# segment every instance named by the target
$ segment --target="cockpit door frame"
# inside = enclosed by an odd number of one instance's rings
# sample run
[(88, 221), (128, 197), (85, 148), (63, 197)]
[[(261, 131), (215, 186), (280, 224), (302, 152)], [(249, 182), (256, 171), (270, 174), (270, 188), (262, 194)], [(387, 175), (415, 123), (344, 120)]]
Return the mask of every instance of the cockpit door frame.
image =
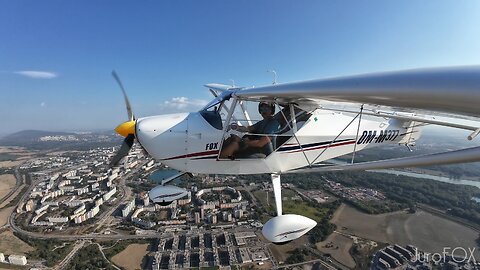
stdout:
[(229, 160), (227, 159), (220, 159), (221, 150), (223, 149), (223, 144), (225, 140), (225, 135), (226, 135), (230, 125), (229, 124), (231, 120), (236, 107), (237, 101), (237, 97), (233, 96), (232, 99), (231, 105), (226, 118), (225, 120), (225, 124), (223, 125), (222, 136), (221, 140), (220, 141), (220, 146), (219, 148), (220, 150), (217, 156), (217, 161), (224, 160)]

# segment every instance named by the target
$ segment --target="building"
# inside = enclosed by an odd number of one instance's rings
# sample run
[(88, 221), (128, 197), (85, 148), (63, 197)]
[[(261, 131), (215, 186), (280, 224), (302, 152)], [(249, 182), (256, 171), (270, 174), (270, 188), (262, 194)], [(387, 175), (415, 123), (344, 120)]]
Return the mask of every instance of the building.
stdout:
[(88, 186), (85, 187), (76, 189), (77, 195), (81, 195), (85, 193), (88, 193), (89, 191), (89, 190)]
[(77, 171), (75, 170), (70, 170), (69, 172), (62, 174), (62, 178), (63, 176), (64, 178), (76, 176)]
[(100, 183), (96, 182), (92, 184), (91, 187), (92, 191), (98, 189), (99, 188), (99, 184)]
[(382, 269), (389, 269), (392, 267), (389, 264), (389, 263), (384, 260), (380, 258), (378, 260), (378, 266)]
[(402, 264), (403, 264), (405, 260), (406, 262), (406, 258), (403, 256), (398, 252), (391, 247), (389, 246), (384, 249), (384, 251), (396, 259)]
[(19, 265), (25, 265), (27, 264), (27, 260), (25, 256), (21, 255), (10, 255), (8, 258), (10, 264)]
[(143, 202), (144, 206), (149, 206), (150, 200), (148, 194), (145, 196), (144, 195)]
[(18, 213), (21, 213), (23, 208), (24, 208), (24, 203), (22, 202), (20, 202), (16, 209), (17, 214)]
[(257, 237), (255, 233), (253, 232), (236, 232), (238, 233), (234, 233), (234, 235), (235, 241), (238, 246), (246, 245), (247, 241), (245, 240), (251, 238), (255, 238)]
[(49, 205), (45, 205), (39, 208), (40, 209), (35, 210), (35, 214), (38, 215), (41, 213), (45, 211), (49, 208)]
[(412, 245), (408, 245), (407, 244), (406, 249), (413, 254), (417, 254), (418, 252), (418, 251), (417, 247), (416, 247)]
[(384, 251), (379, 251), (378, 253), (378, 257), (382, 259), (388, 263), (393, 268), (401, 265), (399, 261), (395, 258)]
[(128, 168), (131, 168), (129, 169), (133, 168), (138, 165), (138, 161), (136, 160), (133, 161), (128, 164)]
[(235, 218), (239, 219), (243, 217), (243, 210), (240, 209), (236, 209), (234, 212), (234, 214)]
[(232, 222), (232, 214), (226, 211), (225, 211), (223, 212), (222, 213), (222, 218), (224, 222)]
[(267, 261), (268, 259), (268, 255), (263, 251), (256, 251), (258, 252), (253, 252), (251, 255), (252, 260), (257, 262), (260, 261), (260, 262), (263, 261)]
[(128, 216), (131, 211), (135, 208), (135, 199), (133, 199), (128, 203), (126, 204), (122, 210), (122, 217), (124, 217), (124, 218)]
[(217, 216), (214, 214), (213, 214), (209, 216), (208, 219), (211, 224), (216, 224), (217, 222)]
[(33, 200), (30, 199), (25, 205), (25, 211), (30, 212), (34, 210), (35, 205), (33, 201)]
[(413, 255), (412, 253), (403, 247), (397, 244), (393, 246), (394, 250), (395, 250), (401, 254), (408, 260), (412, 259)]
[[(87, 211), (87, 215), (90, 219), (91, 218), (95, 216), (99, 213), (99, 208), (100, 207), (97, 206), (93, 207), (88, 213)], [(90, 213), (92, 214), (89, 214)]]
[(73, 186), (69, 186), (65, 185), (67, 186), (63, 186), (59, 188), (60, 190), (65, 191), (72, 191), (76, 188)]
[(69, 221), (69, 218), (68, 217), (56, 216), (52, 216), (54, 217), (49, 217), (47, 218), (50, 223), (65, 223)]
[(116, 192), (116, 187), (113, 187), (113, 188), (102, 196), (104, 202), (108, 201)]
[(83, 201), (79, 200), (74, 200), (66, 202), (64, 204), (69, 207), (75, 207), (83, 204)]
[(96, 200), (95, 201), (95, 206), (99, 206), (103, 204), (103, 198), (101, 197)]
[(195, 222), (196, 224), (200, 223), (200, 213), (199, 212), (195, 212), (194, 218), (195, 216)]
[(75, 217), (74, 221), (76, 225), (77, 224), (84, 222), (86, 219), (86, 215), (84, 214), (76, 217)]
[(185, 205), (191, 203), (191, 194), (190, 190), (187, 194), (187, 198), (185, 199), (181, 199), (177, 200), (178, 205), (183, 206), (181, 205)]
[[(108, 178), (108, 175), (106, 174), (97, 174), (93, 175), (94, 179), (96, 176), (96, 180), (97, 182), (100, 181), (104, 180)], [(102, 164), (97, 165), (99, 166)]]
[(149, 229), (150, 228), (154, 227), (157, 224), (155, 223), (150, 221), (146, 221), (139, 218), (132, 218), (132, 222), (137, 225), (141, 227)]
[(108, 177), (108, 181), (111, 182), (118, 177), (118, 173), (111, 173), (113, 174)]
[(83, 211), (85, 210), (85, 206), (82, 202), (82, 205), (75, 210), (74, 209), (74, 214), (78, 214)]
[(85, 214), (86, 210), (84, 209), (79, 212), (69, 216), (70, 220), (76, 220), (74, 219)]
[(54, 224), (50, 222), (46, 221), (36, 221), (38, 222), (34, 222), (33, 225), (36, 226), (53, 226)]
[(58, 185), (59, 188), (64, 186), (72, 184), (71, 183), (71, 181), (69, 180), (62, 180)]
[(96, 206), (92, 208), (87, 212), (83, 214), (79, 215), (75, 217), (74, 216), (74, 221), (76, 224), (81, 223), (88, 219), (95, 217), (99, 212), (99, 206)]
[(36, 223), (38, 219), (44, 215), (45, 214), (47, 213), (45, 212), (41, 212), (41, 213), (37, 215), (32, 218), (31, 223)]
[(248, 249), (246, 248), (240, 248), (238, 249), (238, 253), (239, 261), (242, 263), (251, 263), (252, 261), (249, 255)]
[(41, 205), (43, 206), (44, 205), (54, 206), (58, 207), (59, 205), (59, 203), (55, 201), (50, 201), (52, 202), (45, 202)]

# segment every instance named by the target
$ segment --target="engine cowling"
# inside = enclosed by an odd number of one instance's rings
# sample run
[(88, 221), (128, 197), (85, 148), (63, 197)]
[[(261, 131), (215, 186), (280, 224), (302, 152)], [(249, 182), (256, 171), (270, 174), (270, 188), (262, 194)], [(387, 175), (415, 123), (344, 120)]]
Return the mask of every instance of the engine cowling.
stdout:
[(279, 244), (285, 243), (296, 239), (302, 236), (316, 226), (317, 222), (311, 219), (304, 216), (293, 214), (284, 214), (286, 215), (277, 216), (271, 219), (264, 224), (262, 231), (262, 233), (266, 239), (274, 243)]

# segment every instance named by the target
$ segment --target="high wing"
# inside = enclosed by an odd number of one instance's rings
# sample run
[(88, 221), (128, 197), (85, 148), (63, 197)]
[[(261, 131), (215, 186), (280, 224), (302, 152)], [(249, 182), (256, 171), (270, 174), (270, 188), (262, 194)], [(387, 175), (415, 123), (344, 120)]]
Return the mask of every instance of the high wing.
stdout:
[(459, 67), (419, 69), (358, 75), (279, 84), (269, 86), (253, 88), (246, 88), (240, 91), (236, 91), (234, 95), (241, 99), (270, 100), (275, 100), (279, 102), (315, 103), (319, 100), (325, 100), (337, 102), (348, 102), (407, 108), (442, 112), (470, 116), (480, 117), (480, 66), (465, 66)]
[[(470, 140), (480, 133), (480, 66), (462, 66), (458, 67), (419, 69), (377, 73), (286, 83), (254, 88), (244, 88), (233, 93), (236, 98), (247, 100), (269, 100), (281, 103), (293, 103), (311, 105), (315, 105), (319, 108), (324, 108), (322, 102), (363, 104), (375, 108), (385, 107), (396, 109), (389, 111), (370, 109), (362, 112), (367, 115), (446, 126), (474, 131), (468, 138)], [(480, 161), (480, 146), (466, 149), (419, 156), (342, 165), (321, 166), (317, 165), (292, 171), (293, 172), (364, 170), (435, 165), (474, 162)], [(339, 109), (332, 106), (331, 110), (357, 114), (359, 110), (345, 109)], [(450, 116), (442, 118), (442, 114)]]

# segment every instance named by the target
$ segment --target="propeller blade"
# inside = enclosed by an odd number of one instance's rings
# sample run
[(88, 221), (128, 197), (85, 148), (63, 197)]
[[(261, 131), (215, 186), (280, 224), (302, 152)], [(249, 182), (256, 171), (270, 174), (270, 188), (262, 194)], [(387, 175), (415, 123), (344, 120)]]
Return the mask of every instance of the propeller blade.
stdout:
[(111, 167), (116, 166), (121, 159), (126, 156), (127, 156), (134, 142), (135, 136), (134, 134), (129, 134), (124, 140), (121, 147), (114, 157), (112, 159), (109, 165), (109, 167)]
[(123, 93), (124, 98), (126, 106), (128, 116), (128, 120), (131, 121), (135, 120), (135, 117), (132, 110), (130, 103), (123, 85), (115, 70), (113, 70), (112, 73), (112, 75), (117, 82)]

